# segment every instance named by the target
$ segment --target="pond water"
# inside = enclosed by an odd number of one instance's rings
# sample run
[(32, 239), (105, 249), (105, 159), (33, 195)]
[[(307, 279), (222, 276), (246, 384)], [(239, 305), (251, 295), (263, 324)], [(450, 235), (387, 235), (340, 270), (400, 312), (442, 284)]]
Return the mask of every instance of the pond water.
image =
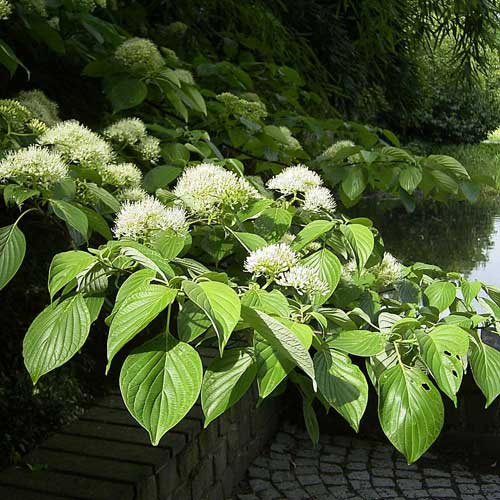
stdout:
[(388, 251), (405, 263), (420, 261), (438, 265), (447, 271), (456, 271), (464, 273), (467, 277), (500, 287), (500, 199), (487, 199), (472, 205), (460, 202), (445, 205), (431, 204), (421, 207), (410, 215), (401, 209), (385, 210), (383, 205), (360, 207), (359, 214), (377, 214), (373, 217), (375, 225), (380, 231)]

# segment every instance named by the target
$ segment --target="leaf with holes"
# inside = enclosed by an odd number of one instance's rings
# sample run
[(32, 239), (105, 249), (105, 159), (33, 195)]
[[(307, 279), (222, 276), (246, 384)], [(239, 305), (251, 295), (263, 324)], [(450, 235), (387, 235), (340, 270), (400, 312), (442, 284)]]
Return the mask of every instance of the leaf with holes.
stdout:
[(365, 330), (355, 330), (353, 331), (340, 331), (331, 334), (328, 338), (327, 343), (329, 347), (351, 354), (359, 356), (373, 356), (383, 352), (387, 341), (387, 336), (382, 334)]
[(140, 332), (170, 304), (173, 302), (177, 294), (177, 290), (160, 285), (144, 284), (124, 299), (114, 316), (110, 328), (107, 343), (107, 351), (108, 357), (107, 372), (109, 369), (113, 358), (120, 349)]
[(34, 320), (28, 330), (23, 342), (23, 354), (25, 365), (35, 385), (41, 376), (62, 365), (75, 355), (81, 348), (88, 336), (91, 323), (91, 317), (84, 298), (80, 293), (60, 302), (55, 302), (42, 311)]
[(379, 378), (379, 405), (378, 410), (380, 423), (384, 432), (392, 444), (404, 455), (409, 463), (415, 462), (434, 442), (440, 433), (444, 420), (444, 406), (439, 392), (426, 375), (419, 368), (403, 366), (399, 364), (385, 370)]
[(474, 379), (486, 399), (485, 409), (490, 406), (500, 393), (500, 352), (488, 345), (485, 344), (480, 340), (471, 343), (472, 350), (470, 357), (470, 362)]
[(18, 271), (24, 259), (26, 248), (26, 241), (24, 235), (20, 229), (15, 224), (0, 228), (0, 290), (5, 287)]
[(195, 403), (200, 392), (203, 375), (202, 362), (196, 350), (188, 344), (162, 334), (136, 348), (125, 360), (120, 373), (120, 388), (125, 404), (132, 415), (149, 433), (152, 444), (157, 445), (164, 434), (178, 423), (189, 411)]
[(433, 376), (441, 390), (457, 405), (457, 401), (456, 394), (460, 387), (463, 376), (463, 366), (461, 356), (467, 354), (469, 343), (469, 338), (466, 332), (457, 326), (449, 325), (441, 325), (434, 328), (428, 333), (421, 331), (416, 331), (417, 339), (419, 344), (421, 357), (427, 367)]
[(241, 305), (239, 298), (235, 291), (226, 284), (214, 281), (197, 283), (185, 280), (182, 285), (183, 289), (188, 297), (202, 310), (210, 320), (218, 338), (219, 349), (221, 354), (240, 317)]
[(257, 366), (253, 357), (253, 351), (249, 348), (226, 349), (221, 358), (214, 360), (207, 369), (204, 377), (201, 392), (201, 401), (203, 410), (205, 417), (205, 427), (237, 402), (247, 392), (256, 376)]
[(314, 363), (318, 387), (319, 391), (326, 400), (339, 414), (343, 416), (353, 429), (357, 432), (359, 428), (359, 423), (365, 411), (368, 399), (368, 385), (364, 376), (359, 367), (353, 364), (348, 356), (340, 352), (330, 349), (318, 351), (314, 357)]
[(424, 290), (424, 294), (428, 301), (429, 305), (437, 308), (441, 312), (445, 310), (452, 304), (455, 299), (456, 295), (456, 287), (452, 283), (446, 282), (433, 282)]

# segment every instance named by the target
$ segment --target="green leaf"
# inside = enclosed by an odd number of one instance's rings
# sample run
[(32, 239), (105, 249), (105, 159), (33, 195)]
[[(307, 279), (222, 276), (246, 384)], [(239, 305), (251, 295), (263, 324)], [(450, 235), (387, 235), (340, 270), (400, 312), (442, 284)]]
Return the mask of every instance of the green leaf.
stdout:
[(319, 276), (321, 280), (325, 282), (328, 286), (328, 292), (324, 295), (316, 295), (313, 300), (313, 304), (323, 304), (332, 295), (339, 282), (342, 270), (342, 266), (339, 260), (330, 250), (324, 248), (308, 256), (301, 261), (301, 264), (307, 267), (314, 269)]
[(61, 302), (55, 302), (42, 311), (33, 321), (26, 334), (23, 344), (23, 354), (25, 365), (35, 385), (41, 376), (62, 365), (75, 355), (82, 347), (89, 333), (91, 322), (90, 314), (85, 301), (80, 293)]
[(427, 367), (433, 376), (441, 390), (457, 405), (456, 393), (458, 392), (463, 378), (463, 366), (461, 357), (467, 353), (469, 345), (469, 338), (466, 332), (457, 326), (451, 325), (441, 325), (434, 328), (428, 333), (421, 331), (416, 331), (417, 339), (419, 344), (421, 357)]
[(363, 192), (366, 186), (366, 181), (365, 176), (363, 170), (360, 166), (356, 166), (348, 168), (347, 175), (342, 182), (342, 187), (343, 191), (347, 197), (351, 200), (356, 200)]
[[(263, 399), (270, 395), (286, 377), (289, 372), (293, 370), (295, 363), (288, 358), (281, 350), (275, 348), (256, 333), (254, 336), (254, 346), (258, 369), (257, 374), (257, 378), (259, 390), (259, 396)], [(312, 341), (312, 331), (309, 326), (288, 320), (280, 319), (279, 321), (293, 333), (300, 341), (306, 349), (310, 348)]]
[(53, 296), (71, 281), (81, 272), (97, 260), (94, 255), (82, 251), (67, 251), (69, 252), (58, 253), (53, 259), (50, 266), (48, 280), (48, 288), (52, 300)]
[(256, 234), (252, 233), (242, 232), (234, 232), (232, 233), (243, 247), (249, 252), (254, 251), (268, 244), (265, 239)]
[(105, 189), (98, 186), (92, 183), (87, 183), (86, 186), (89, 191), (94, 195), (105, 205), (114, 212), (118, 212), (121, 206), (119, 201), (110, 193)]
[(334, 224), (330, 221), (320, 220), (315, 220), (304, 227), (297, 235), (295, 239), (292, 244), (292, 248), (296, 251), (300, 251), (307, 245), (315, 240), (320, 236), (326, 233), (332, 229)]
[(130, 77), (120, 79), (117, 83), (115, 83), (112, 87), (109, 94), (114, 113), (127, 109), (135, 107), (141, 104), (147, 96), (147, 86), (140, 80)]
[(349, 331), (341, 331), (331, 334), (328, 338), (327, 343), (329, 347), (351, 354), (359, 356), (373, 356), (380, 353), (384, 350), (387, 340), (386, 335), (366, 330), (353, 330)]
[(444, 155), (428, 155), (427, 159), (443, 168), (458, 177), (469, 179), (469, 174), (463, 165), (459, 161), (454, 158), (450, 156)]
[(368, 397), (368, 385), (364, 376), (359, 367), (353, 364), (348, 356), (342, 353), (332, 350), (321, 350), (316, 353), (314, 357), (314, 365), (317, 379), (318, 389), (326, 400), (339, 414), (343, 416), (346, 420), (356, 432), (359, 430), (359, 424), (366, 408)]
[(193, 108), (205, 115), (207, 114), (207, 110), (206, 105), (204, 99), (199, 91), (195, 87), (191, 86), (184, 86), (182, 90), (190, 99)]
[(308, 351), (293, 332), (280, 321), (258, 310), (243, 306), (241, 312), (243, 320), (251, 326), (258, 334), (262, 336), (269, 345), (275, 350), (291, 361), (308, 375), (315, 385), (315, 378), (313, 362)]
[(379, 419), (384, 432), (392, 444), (404, 455), (409, 463), (415, 462), (433, 443), (440, 433), (444, 419), (444, 409), (442, 400), (439, 392), (425, 374), (416, 367), (408, 367), (398, 364), (382, 372), (379, 381)]
[(24, 235), (17, 225), (15, 224), (0, 228), (0, 290), (4, 288), (15, 275), (23, 262), (26, 250), (26, 241)]
[(470, 357), (470, 362), (472, 369), (473, 378), (486, 399), (485, 408), (488, 408), (500, 393), (500, 352), (490, 346), (485, 344), (480, 340), (471, 343), (472, 349)]
[(212, 323), (203, 310), (198, 307), (194, 302), (188, 301), (184, 303), (177, 316), (177, 332), (180, 339), (185, 342), (191, 342), (207, 331), (210, 327)]
[(134, 241), (128, 241), (124, 240), (119, 242), (121, 247), (120, 252), (133, 260), (143, 266), (151, 269), (155, 271), (166, 280), (175, 276), (175, 273), (169, 263), (158, 251), (140, 244)]
[(182, 420), (196, 402), (200, 392), (203, 375), (202, 362), (196, 350), (188, 344), (162, 334), (136, 348), (125, 360), (120, 373), (120, 388), (125, 404), (132, 415), (149, 433), (152, 444), (157, 445), (164, 434)]
[(61, 200), (50, 200), (50, 204), (56, 216), (65, 222), (77, 231), (86, 239), (88, 231), (88, 220), (85, 214), (80, 209), (65, 201)]
[(466, 305), (470, 306), (472, 302), (478, 295), (481, 289), (481, 283), (477, 281), (470, 281), (464, 279), (461, 283), (460, 287), (463, 295), (464, 301)]
[(270, 292), (260, 289), (250, 289), (241, 296), (241, 304), (248, 307), (259, 310), (268, 314), (278, 316), (286, 319), (290, 313), (288, 301), (284, 295), (278, 290), (273, 290)]
[(340, 227), (341, 230), (351, 247), (357, 262), (360, 269), (364, 267), (370, 256), (374, 248), (374, 239), (373, 234), (369, 228), (359, 224), (352, 224), (346, 225)]
[(270, 208), (263, 210), (257, 219), (255, 219), (255, 233), (260, 235), (269, 242), (274, 242), (279, 241), (288, 230), (292, 222), (292, 214), (283, 208), (278, 207), (276, 208)]
[(402, 188), (407, 192), (411, 194), (416, 190), (422, 179), (422, 173), (420, 169), (412, 166), (408, 166), (401, 171), (399, 178), (399, 183)]
[(110, 328), (107, 343), (107, 350), (108, 358), (107, 371), (108, 371), (113, 358), (120, 349), (140, 332), (170, 304), (173, 302), (178, 291), (161, 285), (145, 284), (126, 297), (120, 305), (113, 318)]
[(308, 433), (312, 442), (316, 445), (319, 441), (319, 426), (317, 418), (313, 406), (312, 401), (308, 399), (303, 399), (303, 412), (304, 420), (306, 427)]
[(0, 63), (9, 71), (11, 78), (15, 73), (18, 66), (24, 67), (29, 79), (30, 73), (27, 68), (16, 55), (12, 49), (4, 40), (0, 39)]
[(179, 176), (182, 171), (180, 168), (171, 166), (161, 165), (149, 170), (144, 177), (143, 181), (144, 189), (150, 193), (155, 193), (157, 189), (166, 187)]
[(257, 366), (253, 358), (253, 351), (249, 348), (226, 349), (222, 357), (213, 361), (205, 372), (201, 392), (201, 401), (203, 410), (205, 417), (205, 428), (216, 418), (236, 403), (247, 391), (250, 387), (256, 375)]
[(435, 307), (441, 312), (445, 310), (452, 304), (455, 299), (456, 295), (456, 288), (454, 284), (447, 282), (433, 282), (424, 290), (424, 294), (427, 299), (430, 306)]
[(241, 305), (239, 298), (235, 291), (227, 285), (215, 281), (196, 283), (185, 280), (183, 283), (183, 289), (189, 298), (201, 309), (202, 309), (210, 320), (215, 331), (218, 337), (220, 353), (222, 353), (226, 344), (240, 317)]
[(455, 194), (458, 192), (458, 185), (456, 181), (445, 173), (441, 171), (437, 170), (432, 170), (431, 175), (434, 180), (434, 184), (440, 189), (446, 192), (449, 192)]
[(176, 234), (172, 234), (170, 231), (160, 231), (155, 234), (152, 240), (152, 242), (155, 247), (160, 253), (162, 257), (168, 261), (170, 261), (179, 255), (184, 248), (188, 239), (184, 236)]
[(88, 221), (89, 231), (94, 231), (101, 235), (107, 240), (112, 240), (113, 236), (108, 224), (102, 215), (96, 212), (96, 211), (85, 206), (80, 205), (78, 208), (86, 215)]

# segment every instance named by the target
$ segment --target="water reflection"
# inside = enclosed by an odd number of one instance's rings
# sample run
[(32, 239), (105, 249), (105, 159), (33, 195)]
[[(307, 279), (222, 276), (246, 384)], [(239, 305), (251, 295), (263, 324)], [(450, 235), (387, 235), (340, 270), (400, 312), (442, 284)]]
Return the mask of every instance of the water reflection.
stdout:
[(380, 231), (385, 243), (386, 249), (404, 262), (422, 261), (436, 264), (448, 271), (460, 271), (472, 278), (500, 286), (500, 201), (491, 199), (481, 201), (473, 205), (467, 203), (457, 202), (446, 205), (430, 203), (417, 209), (414, 213), (410, 214), (403, 210), (379, 203), (368, 203), (356, 209), (356, 215), (369, 213)]

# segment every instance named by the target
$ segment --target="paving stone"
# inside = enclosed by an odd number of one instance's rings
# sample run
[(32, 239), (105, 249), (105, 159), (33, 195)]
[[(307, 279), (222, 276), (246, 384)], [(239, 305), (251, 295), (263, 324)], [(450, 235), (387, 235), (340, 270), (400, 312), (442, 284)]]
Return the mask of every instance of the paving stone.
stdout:
[(465, 483), (457, 485), (461, 493), (462, 494), (480, 494), (481, 492), (480, 486), (476, 484)]
[(312, 458), (296, 457), (294, 460), (295, 465), (298, 466), (317, 466), (318, 462), (318, 458)]
[(342, 455), (336, 454), (329, 454), (321, 457), (320, 460), (322, 462), (333, 463), (340, 464), (344, 463), (345, 459), (346, 458)]
[(384, 488), (389, 487), (395, 487), (396, 485), (392, 479), (388, 478), (378, 477), (380, 478), (374, 477), (372, 479), (372, 483), (374, 487), (380, 487)]
[(423, 474), (427, 477), (443, 477), (448, 478), (452, 476), (449, 472), (433, 468), (423, 468)]
[(371, 468), (369, 469), (370, 473), (374, 476), (387, 477), (394, 477), (394, 472), (392, 469), (388, 468)]
[(328, 491), (324, 484), (315, 484), (317, 485), (306, 486), (305, 488), (308, 493), (314, 497), (320, 495), (328, 494)]
[(272, 482), (276, 484), (281, 482), (294, 480), (295, 478), (294, 474), (290, 471), (276, 471), (272, 473)]
[(364, 480), (366, 481), (360, 480), (349, 480), (350, 484), (353, 489), (356, 490), (368, 489), (372, 487), (370, 481)]
[(395, 472), (397, 477), (399, 478), (410, 479), (422, 479), (422, 475), (420, 472), (416, 471), (396, 470)]
[(402, 489), (418, 489), (422, 488), (422, 483), (420, 480), (410, 479), (397, 479), (396, 481), (398, 486)]
[(289, 500), (303, 500), (310, 499), (310, 495), (303, 489), (299, 488), (295, 488), (297, 489), (287, 491), (287, 495), (286, 499)]
[(400, 495), (399, 494), (395, 489), (389, 488), (376, 488), (376, 490), (379, 499), (386, 498), (396, 498)]
[(265, 480), (259, 479), (250, 479), (249, 482), (253, 492), (258, 493), (267, 489), (271, 486), (270, 482)]
[(370, 475), (368, 471), (352, 471), (354, 472), (349, 472), (347, 475), (348, 479), (352, 482), (352, 480), (360, 480), (364, 481), (370, 479)]
[(346, 465), (346, 469), (349, 470), (366, 470), (367, 468), (367, 463), (366, 461), (362, 462), (350, 462), (348, 458), (348, 461)]
[(317, 484), (323, 483), (322, 482), (318, 474), (312, 474), (302, 475), (298, 473), (297, 474), (297, 478), (300, 484), (304, 486), (305, 486)]
[(339, 486), (348, 484), (347, 478), (345, 476), (338, 474), (340, 475), (322, 475), (321, 477), (324, 483), (324, 484), (329, 485), (339, 485)]
[(269, 479), (270, 477), (270, 471), (269, 469), (255, 466), (251, 466), (248, 470), (249, 477), (253, 478), (262, 479)]
[(436, 487), (451, 487), (451, 482), (449, 479), (445, 478), (425, 478), (425, 480), (427, 487), (431, 488)]
[(428, 490), (431, 497), (438, 498), (443, 498), (450, 499), (457, 498), (457, 495), (454, 490), (453, 490), (449, 488), (431, 488)]
[(429, 499), (429, 494), (427, 490), (421, 489), (410, 489), (408, 490), (402, 490), (403, 496), (403, 498), (408, 499), (418, 499), (420, 498)]
[(343, 468), (335, 464), (327, 463), (321, 463), (319, 468), (322, 476), (326, 473), (331, 474), (342, 474), (344, 473)]

